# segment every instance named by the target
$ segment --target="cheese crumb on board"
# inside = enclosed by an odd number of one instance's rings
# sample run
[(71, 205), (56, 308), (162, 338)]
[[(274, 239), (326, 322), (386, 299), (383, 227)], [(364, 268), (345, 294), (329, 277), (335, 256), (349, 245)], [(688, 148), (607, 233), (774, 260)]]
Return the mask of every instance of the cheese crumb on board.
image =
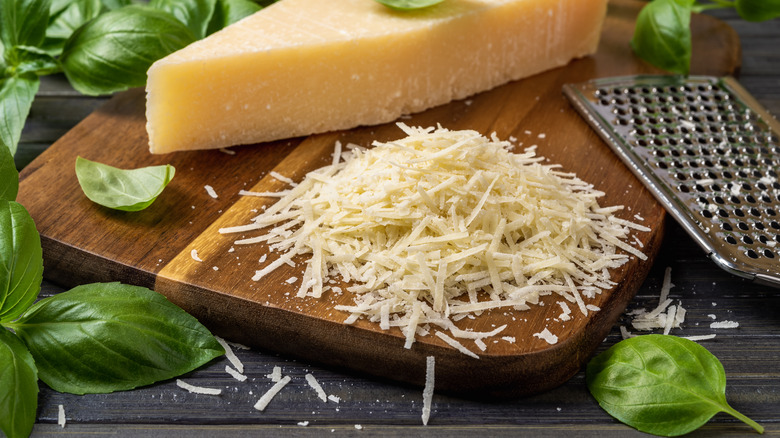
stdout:
[(289, 376), (285, 376), (277, 382), (258, 400), (254, 406), (254, 409), (261, 411), (263, 411), (277, 394), (285, 386), (290, 382), (291, 378)]
[(471, 357), (479, 360), (479, 356), (467, 349), (461, 344), (457, 341), (448, 336), (444, 333), (440, 331), (436, 331), (436, 336), (443, 340), (443, 341), (463, 354)]
[(282, 175), (275, 171), (272, 171), (268, 174), (272, 177), (278, 180), (286, 183), (294, 187), (297, 185), (292, 179), (283, 175)]
[(557, 301), (558, 305), (562, 308), (562, 313), (557, 317), (562, 321), (569, 321), (571, 318), (571, 311), (569, 307), (566, 302), (562, 301)]
[(556, 294), (576, 306), (584, 316), (599, 308), (586, 302), (614, 285), (609, 270), (623, 265), (633, 256), (646, 259), (644, 254), (624, 242), (637, 226), (612, 215), (622, 207), (601, 207), (596, 200), (604, 194), (556, 165), (547, 165), (532, 151), (511, 153), (512, 143), (485, 137), (473, 130), (452, 131), (442, 128), (414, 128), (398, 124), (408, 137), (385, 143), (374, 142), (372, 149), (355, 147), (342, 154), (343, 161), (310, 172), (300, 184), (248, 224), (219, 230), (223, 233), (244, 233), (263, 230), (261, 236), (239, 240), (235, 244), (261, 243), (281, 256), (255, 273), (254, 280), (259, 280), (298, 255), (309, 254), (298, 297), (322, 298), (329, 280), (335, 276), (352, 285), (346, 290), (354, 295), (354, 304), (335, 307), (350, 314), (346, 324), (363, 317), (387, 329), (397, 327), (405, 334), (407, 349), (411, 347), (420, 326), (431, 324), (450, 332), (455, 338), (478, 339), (497, 335), (499, 331), (476, 333), (457, 329), (453, 321), (460, 315), (505, 308), (527, 311), (543, 295)]
[(191, 258), (196, 261), (199, 262), (203, 262), (203, 260), (199, 257), (197, 249), (192, 249), (191, 252)]
[(434, 390), (435, 374), (435, 356), (428, 356), (426, 359), (426, 369), (425, 382), (423, 392), (423, 397), (422, 420), (423, 424), (427, 426), (430, 417), (432, 400)]
[(216, 192), (213, 187), (209, 185), (205, 185), (204, 188), (209, 196), (215, 199), (219, 198)]
[(557, 343), (558, 341), (558, 337), (552, 333), (546, 328), (541, 332), (539, 333), (534, 333), (533, 336), (541, 339), (552, 345)]
[(188, 391), (192, 393), (198, 394), (211, 395), (221, 395), (222, 390), (218, 388), (213, 388), (203, 387), (192, 385), (177, 378), (176, 382), (177, 386)]

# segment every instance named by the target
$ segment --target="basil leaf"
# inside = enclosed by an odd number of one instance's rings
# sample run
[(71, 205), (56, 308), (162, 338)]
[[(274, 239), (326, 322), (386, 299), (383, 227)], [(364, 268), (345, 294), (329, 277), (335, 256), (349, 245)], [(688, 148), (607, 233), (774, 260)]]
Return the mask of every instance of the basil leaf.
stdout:
[(12, 438), (29, 436), (33, 428), (36, 418), (38, 387), (38, 380), (36, 366), (30, 353), (21, 341), (12, 333), (0, 326), (0, 428), (7, 437)]
[(175, 173), (175, 168), (169, 165), (153, 166), (128, 170), (120, 169), (104, 164), (77, 157), (75, 169), (79, 183), (86, 196), (91, 200), (96, 203), (109, 208), (126, 211), (138, 211), (144, 209), (153, 203), (172, 179)]
[(445, 0), (374, 0), (380, 3), (393, 9), (402, 10), (411, 10), (424, 8), (440, 3)]
[(39, 301), (15, 323), (11, 325), (29, 349), (38, 367), (40, 379), (57, 391), (77, 394), (110, 392), (130, 389), (175, 377), (190, 371), (223, 354), (224, 350), (212, 335), (194, 318), (159, 294), (146, 288), (115, 283), (99, 283), (84, 285)]
[(595, 358), (587, 365), (586, 380), (589, 390), (603, 409), (622, 422), (643, 432), (666, 436), (682, 435), (700, 427), (718, 412), (726, 412), (747, 423), (761, 433), (764, 428), (728, 406), (725, 396), (726, 377), (722, 364), (703, 347), (693, 341), (669, 335), (645, 335), (623, 340)]
[(735, 5), (737, 11), (742, 18), (749, 21), (763, 21), (775, 18), (780, 17), (780, 0), (736, 0)]
[(30, 46), (14, 46), (9, 50), (8, 58), (13, 60), (12, 64), (16, 66), (13, 73), (20, 76), (29, 74), (42, 75), (52, 74), (60, 71), (60, 67), (56, 59), (44, 50)]
[(216, 0), (151, 0), (150, 6), (157, 9), (165, 11), (171, 14), (188, 27), (196, 39), (201, 39), (206, 35), (207, 27), (214, 13)]
[(52, 0), (50, 15), (50, 20), (46, 32), (46, 38), (43, 46), (50, 54), (57, 55), (61, 52), (65, 42), (77, 29), (89, 21), (97, 17), (102, 12), (103, 6), (100, 0)]
[(8, 48), (18, 45), (37, 46), (41, 44), (44, 38), (49, 16), (49, 0), (3, 0), (0, 4), (0, 41)]
[(262, 6), (250, 0), (217, 0), (215, 10), (207, 29), (207, 34), (210, 34), (238, 21), (245, 17), (253, 14), (262, 9)]
[(0, 80), (0, 147), (7, 147), (13, 156), (15, 154), (22, 130), (40, 83), (39, 78), (32, 76), (11, 76)]
[(690, 69), (691, 53), (691, 36), (690, 23), (691, 13), (695, 0), (654, 0), (643, 7), (638, 16), (634, 34), (631, 43), (632, 48), (638, 56), (656, 67), (675, 73), (683, 75), (688, 75)]
[(32, 218), (22, 205), (12, 201), (0, 201), (0, 323), (11, 321), (24, 312), (35, 300), (40, 290), (43, 268), (40, 238)]
[(75, 89), (84, 94), (91, 95), (107, 94), (133, 87), (143, 86), (146, 81), (146, 72), (153, 62), (189, 44), (195, 40), (190, 30), (169, 13), (138, 5), (132, 5), (103, 14), (80, 28), (66, 41), (60, 60), (65, 74)]
[(0, 147), (0, 201), (15, 201), (18, 191), (19, 177), (13, 157), (8, 149), (4, 147)]

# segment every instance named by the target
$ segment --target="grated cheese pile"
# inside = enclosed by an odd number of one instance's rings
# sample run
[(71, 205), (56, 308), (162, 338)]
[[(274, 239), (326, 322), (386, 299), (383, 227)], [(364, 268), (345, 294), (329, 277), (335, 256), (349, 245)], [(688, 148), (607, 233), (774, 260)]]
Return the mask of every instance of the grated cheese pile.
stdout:
[(284, 264), (292, 265), (295, 255), (310, 254), (297, 297), (322, 297), (337, 277), (353, 286), (346, 289), (354, 295), (354, 305), (336, 307), (351, 314), (346, 322), (351, 323), (362, 317), (378, 323), (384, 329), (399, 327), (406, 336), (406, 348), (410, 348), (416, 333), (429, 323), (449, 332), (456, 338), (478, 340), (499, 334), (499, 329), (479, 334), (458, 329), (450, 318), (492, 309), (509, 308), (524, 310), (537, 303), (540, 295), (557, 294), (584, 313), (599, 309), (584, 302), (616, 284), (610, 280), (609, 269), (624, 265), (631, 255), (644, 259), (643, 253), (624, 242), (632, 230), (645, 231), (649, 229), (612, 216), (623, 207), (601, 208), (596, 200), (604, 194), (556, 165), (545, 165), (532, 149), (517, 154), (510, 151), (513, 144), (469, 130), (451, 131), (441, 128), (414, 128), (398, 124), (409, 137), (386, 143), (375, 142), (370, 150), (349, 144), (344, 152), (337, 141), (333, 164), (314, 171), (249, 224), (219, 230), (223, 233), (242, 233), (265, 229), (265, 234), (236, 241), (236, 245), (263, 242), (280, 256), (255, 273), (256, 281)]

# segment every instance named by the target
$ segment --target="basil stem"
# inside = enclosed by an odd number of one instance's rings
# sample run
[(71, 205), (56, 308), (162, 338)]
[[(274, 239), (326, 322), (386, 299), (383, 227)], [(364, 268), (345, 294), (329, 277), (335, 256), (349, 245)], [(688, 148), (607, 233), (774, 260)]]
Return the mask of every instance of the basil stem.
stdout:
[(763, 427), (741, 414), (728, 405), (725, 395), (726, 379), (722, 364), (702, 346), (690, 340), (668, 335), (645, 335), (623, 340), (589, 362), (586, 371), (587, 386), (602, 408), (618, 420), (643, 432), (665, 436), (677, 436), (693, 431), (707, 422), (718, 412), (726, 412), (748, 424), (761, 434)]
[(57, 391), (77, 394), (110, 392), (130, 389), (175, 377), (190, 371), (223, 354), (225, 350), (210, 333), (198, 321), (158, 293), (142, 287), (113, 283), (95, 283), (81, 286), (39, 301), (15, 322), (6, 325), (14, 329), (30, 351), (37, 365), (40, 379)]
[(43, 269), (40, 237), (30, 216), (23, 206), (13, 201), (0, 201), (0, 323), (10, 322), (20, 315), (35, 301), (41, 286)]
[(32, 79), (34, 75), (44, 75), (56, 73), (60, 71), (59, 65), (56, 59), (48, 53), (40, 48), (29, 46), (13, 46), (6, 54), (6, 58), (11, 61), (13, 75), (20, 76), (28, 75)]
[(175, 167), (168, 165), (154, 166), (128, 170), (119, 169), (115, 167), (78, 157), (75, 168), (79, 183), (86, 196), (94, 202), (109, 208), (126, 211), (139, 211), (151, 205), (175, 175)]
[(21, 341), (14, 334), (0, 326), (0, 380), (0, 429), (8, 438), (21, 438), (29, 436), (33, 428), (36, 418), (38, 387), (37, 369), (30, 353)]

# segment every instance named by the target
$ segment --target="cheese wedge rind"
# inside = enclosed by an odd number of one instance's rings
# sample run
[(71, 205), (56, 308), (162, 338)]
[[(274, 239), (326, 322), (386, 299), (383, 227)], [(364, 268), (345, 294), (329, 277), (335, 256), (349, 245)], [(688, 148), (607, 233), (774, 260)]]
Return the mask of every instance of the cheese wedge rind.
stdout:
[(405, 114), (421, 111), (568, 63), (572, 59), (596, 52), (608, 0), (448, 0), (433, 7), (410, 12), (397, 12), (371, 0), (284, 0), (156, 62), (148, 71), (147, 92), (147, 125), (152, 153), (214, 148), (262, 142), (392, 121)]

